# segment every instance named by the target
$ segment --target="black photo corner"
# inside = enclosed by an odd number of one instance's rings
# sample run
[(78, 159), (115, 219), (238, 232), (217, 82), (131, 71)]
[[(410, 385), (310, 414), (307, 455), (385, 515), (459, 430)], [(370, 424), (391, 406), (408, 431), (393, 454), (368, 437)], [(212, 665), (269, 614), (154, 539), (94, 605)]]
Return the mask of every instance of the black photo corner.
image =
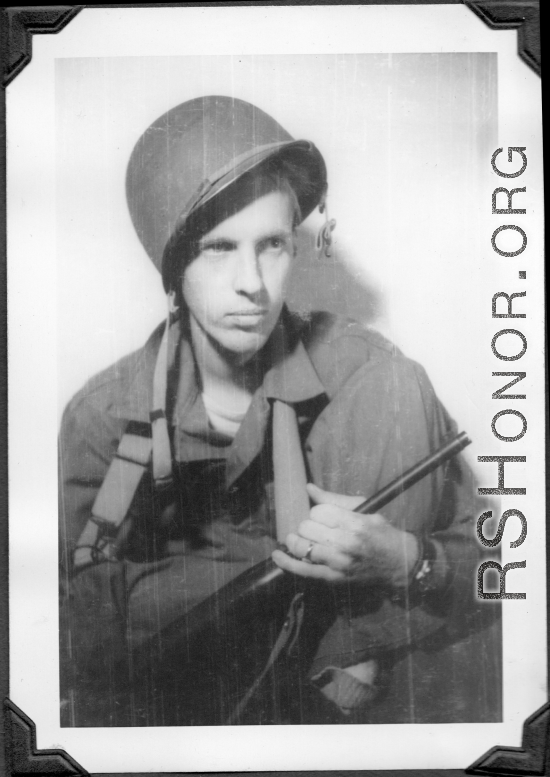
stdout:
[[(0, 345), (3, 365), (0, 398), (0, 410), (3, 428), (1, 461), (0, 612), (0, 677), (4, 719), (3, 740), (0, 756), (0, 772), (10, 777), (33, 774), (87, 775), (86, 764), (79, 764), (64, 750), (37, 750), (35, 723), (10, 700), (9, 681), (8, 603), (8, 544), (7, 395), (7, 302), (6, 255), (6, 161), (5, 94), (3, 89), (1, 126), (2, 136), (2, 284), (2, 301)], [(438, 777), (457, 777), (463, 774), (525, 777), (550, 774), (550, 702), (531, 714), (523, 724), (522, 747), (507, 747), (506, 743), (486, 742), (487, 748), (474, 763), (464, 766), (464, 770), (396, 770), (344, 772), (332, 772), (341, 775), (386, 775), (390, 777), (434, 774)], [(74, 19), (82, 9), (103, 8), (146, 7), (152, 4), (105, 4), (100, 5), (52, 6), (9, 6), (1, 9), (0, 23), (3, 87), (12, 83), (31, 60), (34, 35), (56, 34)], [(498, 34), (498, 30), (517, 29), (517, 55), (540, 76), (541, 60), (539, 0), (464, 0), (464, 4)], [(198, 3), (205, 6), (258, 5), (263, 3)], [(198, 4), (190, 3), (155, 4), (155, 6), (183, 7)], [(322, 3), (285, 2), (274, 5), (314, 5)], [(386, 0), (386, 4), (431, 4), (421, 2), (399, 3)], [(362, 5), (383, 4), (377, 0), (365, 0)], [(279, 774), (301, 774), (305, 772), (285, 772)], [(548, 411), (545, 424), (548, 430)]]

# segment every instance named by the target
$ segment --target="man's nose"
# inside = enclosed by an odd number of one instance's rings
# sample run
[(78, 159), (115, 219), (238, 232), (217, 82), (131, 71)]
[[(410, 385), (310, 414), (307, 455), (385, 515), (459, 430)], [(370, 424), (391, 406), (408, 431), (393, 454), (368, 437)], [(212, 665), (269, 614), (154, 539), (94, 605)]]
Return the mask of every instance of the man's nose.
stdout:
[(235, 273), (235, 288), (238, 293), (253, 295), (259, 293), (263, 288), (264, 284), (260, 265), (259, 258), (254, 247), (248, 247), (242, 246), (238, 252)]

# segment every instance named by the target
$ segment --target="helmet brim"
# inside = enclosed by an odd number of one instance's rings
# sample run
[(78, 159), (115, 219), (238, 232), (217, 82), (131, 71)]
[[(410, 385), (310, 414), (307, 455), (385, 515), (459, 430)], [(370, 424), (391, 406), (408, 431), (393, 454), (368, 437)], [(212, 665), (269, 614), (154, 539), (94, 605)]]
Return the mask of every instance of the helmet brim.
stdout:
[[(294, 189), (299, 203), (301, 221), (305, 220), (322, 200), (327, 188), (327, 174), (324, 159), (314, 144), (306, 140), (290, 140), (261, 146), (233, 160), (231, 164), (219, 170), (204, 181), (185, 206), (176, 223), (172, 234), (165, 248), (162, 259), (162, 276), (166, 291), (171, 285), (171, 266), (175, 259), (176, 248), (185, 232), (186, 224), (190, 217), (236, 183), (246, 174), (252, 172), (261, 165), (271, 160), (275, 162), (287, 160), (303, 173), (300, 183), (294, 185), (292, 179), (290, 183)], [(304, 177), (307, 181), (307, 186), (302, 185)]]

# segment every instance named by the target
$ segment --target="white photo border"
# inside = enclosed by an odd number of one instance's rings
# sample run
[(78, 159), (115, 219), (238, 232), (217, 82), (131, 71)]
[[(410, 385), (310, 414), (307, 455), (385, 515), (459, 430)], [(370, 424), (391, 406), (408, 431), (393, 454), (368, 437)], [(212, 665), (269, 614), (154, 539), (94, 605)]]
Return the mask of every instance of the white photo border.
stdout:
[[(62, 748), (92, 772), (335, 770), (395, 768), (464, 768), (493, 743), (519, 746), (524, 719), (546, 700), (546, 685), (530, 673), (534, 665), (540, 671), (546, 652), (546, 624), (533, 629), (531, 616), (529, 637), (538, 644), (535, 661), (521, 663), (518, 646), (505, 655), (505, 665), (521, 664), (518, 672), (529, 692), (520, 698), (505, 697), (505, 723), (480, 726), (465, 724), (454, 728), (444, 753), (430, 748), (435, 730), (440, 737), (446, 725), (408, 727), (416, 740), (415, 753), (408, 750), (406, 726), (377, 726), (376, 740), (399, 737), (408, 763), (386, 760), (391, 747), (371, 741), (363, 727), (310, 727), (292, 732), (285, 727), (283, 740), (257, 729), (215, 729), (216, 747), (212, 747), (213, 729), (191, 729), (193, 743), (178, 729), (122, 729), (67, 730), (55, 725), (57, 668), (55, 652), (57, 592), (49, 561), (56, 558), (56, 495), (55, 457), (50, 457), (57, 437), (56, 378), (48, 367), (56, 350), (56, 311), (55, 262), (55, 196), (46, 199), (44, 192), (55, 192), (53, 65), (55, 58), (103, 56), (130, 56), (145, 44), (175, 56), (181, 43), (177, 38), (178, 25), (186, 29), (186, 56), (205, 46), (205, 18), (210, 17), (209, 41), (217, 52), (229, 53), (222, 20), (246, 12), (247, 28), (268, 23), (272, 31), (284, 20), (283, 31), (307, 18), (313, 55), (318, 41), (351, 45), (350, 30), (354, 30), (356, 53), (392, 50), (385, 38), (393, 24), (394, 51), (404, 53), (431, 41), (433, 51), (497, 51), (499, 58), (499, 89), (506, 86), (523, 110), (512, 111), (499, 91), (499, 145), (532, 147), (531, 166), (543, 170), (536, 78), (517, 57), (515, 30), (492, 32), (463, 5), (435, 6), (249, 6), (84, 9), (58, 36), (35, 36), (33, 60), (8, 90), (8, 139), (14, 138), (14, 125), (30, 111), (40, 114), (42, 122), (39, 144), (30, 125), (22, 131), (7, 161), (8, 180), (10, 371), (10, 509), (11, 699), (36, 722), (38, 749)], [(535, 171), (528, 182), (536, 209), (525, 222), (534, 243), (531, 264), (542, 259), (542, 181)], [(539, 593), (545, 582), (544, 529), (533, 522), (532, 534), (540, 541), (529, 549), (529, 562), (538, 573), (536, 609), (545, 612), (545, 597)], [(543, 283), (534, 294), (533, 342), (544, 346), (539, 329), (544, 322)], [(529, 406), (544, 413), (544, 366), (530, 364), (536, 398)], [(46, 402), (30, 410), (36, 386), (25, 383), (29, 364), (43, 376)], [(26, 461), (24, 443), (39, 417), (40, 436), (30, 469)], [(528, 477), (544, 490), (544, 467), (542, 461)], [(25, 256), (34, 255), (37, 235), (41, 243), (40, 266), (31, 266)], [(505, 608), (505, 631), (510, 628), (518, 603), (512, 602)], [(302, 53), (305, 43), (287, 34), (284, 44)], [(30, 552), (26, 540), (29, 530), (25, 516), (40, 516), (30, 526), (35, 537)], [(319, 742), (319, 735), (332, 742), (338, 740), (337, 757)], [(249, 40), (242, 40), (242, 55), (257, 53)], [(469, 31), (465, 38), (448, 22), (451, 18)], [(544, 438), (538, 435), (534, 451), (544, 451)], [(40, 651), (24, 655), (23, 644), (28, 650), (40, 643)], [(32, 186), (31, 172), (40, 181), (41, 191)], [(30, 473), (34, 488), (23, 491)], [(367, 43), (369, 25), (378, 31)], [(390, 17), (399, 13), (401, 20), (397, 28)], [(543, 495), (536, 505), (544, 516)], [(487, 229), (494, 225), (488, 210)], [(31, 214), (34, 234), (27, 229)], [(27, 159), (23, 160), (18, 147), (25, 149)]]

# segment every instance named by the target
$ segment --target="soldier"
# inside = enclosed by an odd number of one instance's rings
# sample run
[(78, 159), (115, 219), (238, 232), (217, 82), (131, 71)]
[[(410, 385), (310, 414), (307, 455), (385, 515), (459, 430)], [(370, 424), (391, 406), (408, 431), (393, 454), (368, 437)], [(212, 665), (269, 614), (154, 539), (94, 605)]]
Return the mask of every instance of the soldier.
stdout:
[[(294, 139), (264, 111), (235, 98), (211, 96), (184, 102), (156, 120), (136, 143), (127, 171), (127, 203), (140, 240), (161, 274), (168, 301), (167, 319), (143, 347), (89, 381), (66, 408), (60, 438), (62, 704), (64, 725), (175, 725), (241, 723), (429, 722), (498, 720), (499, 712), (499, 667), (490, 647), (499, 629), (474, 607), (474, 585), (479, 556), (474, 527), (474, 485), (464, 462), (454, 459), (373, 515), (358, 515), (353, 508), (441, 445), (455, 429), (422, 370), (377, 333), (324, 312), (298, 317), (285, 306), (285, 290), (296, 255), (296, 227), (317, 207), (326, 210), (326, 163), (312, 142)], [(327, 220), (320, 234), (321, 245), (329, 244), (334, 223)], [(258, 571), (268, 573), (258, 594)]]

